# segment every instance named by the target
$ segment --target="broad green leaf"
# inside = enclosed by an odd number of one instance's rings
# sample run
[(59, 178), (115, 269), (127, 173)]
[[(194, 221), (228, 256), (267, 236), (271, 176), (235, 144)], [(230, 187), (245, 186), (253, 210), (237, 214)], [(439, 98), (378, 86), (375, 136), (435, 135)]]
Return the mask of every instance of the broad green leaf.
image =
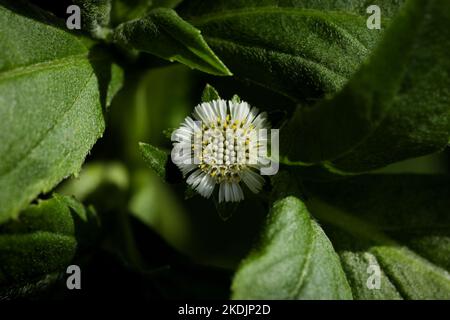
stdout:
[(202, 102), (207, 102), (215, 100), (220, 99), (220, 98), (219, 94), (215, 88), (208, 84), (207, 84), (202, 94)]
[(389, 18), (397, 13), (399, 6), (403, 4), (406, 0), (348, 0), (344, 1), (328, 0), (217, 0), (213, 1), (189, 0), (183, 3), (180, 8), (181, 12), (188, 16), (202, 15), (221, 12), (229, 10), (238, 10), (248, 8), (274, 7), (289, 8), (298, 8), (319, 10), (326, 11), (342, 11), (357, 14), (362, 16), (367, 15), (367, 8), (371, 5), (378, 5), (382, 11), (382, 15)]
[(337, 255), (328, 239), (320, 227), (310, 216), (305, 206), (299, 199), (292, 196), (289, 196), (275, 202), (269, 215), (259, 245), (243, 262), (235, 275), (232, 286), (232, 298), (237, 299), (351, 299), (352, 295)]
[(297, 101), (311, 101), (337, 91), (341, 88), (362, 63), (375, 45), (381, 33), (379, 30), (368, 30), (366, 24), (367, 16), (348, 11), (345, 5), (333, 6), (331, 1), (321, 1), (323, 8), (319, 5), (314, 6), (312, 1), (216, 1), (212, 2), (188, 1), (185, 8), (179, 8), (185, 18), (201, 30), (207, 42), (237, 77), (256, 83), (266, 88), (283, 94)]
[(41, 200), (36, 204), (31, 205), (20, 213), (19, 219), (10, 221), (0, 226), (0, 261), (2, 261), (0, 269), (0, 298), (9, 298), (19, 295), (24, 295), (47, 284), (53, 280), (57, 279), (57, 275), (65, 271), (67, 267), (73, 261), (81, 242), (90, 245), (95, 236), (97, 225), (93, 211), (85, 208), (73, 198), (58, 195), (54, 195), (50, 200)]
[(180, 62), (192, 68), (216, 75), (232, 75), (227, 68), (208, 46), (201, 35), (200, 31), (187, 22), (180, 18), (174, 10), (165, 8), (158, 8), (151, 11), (144, 17), (140, 19), (127, 22), (120, 25), (114, 30), (114, 40), (125, 47), (130, 49), (134, 49), (151, 53), (161, 58)]
[[(354, 296), (358, 299), (389, 299), (393, 298), (416, 299), (450, 299), (450, 198), (450, 178), (446, 176), (422, 175), (402, 175), (370, 175), (324, 183), (307, 183), (305, 187), (309, 193), (308, 209), (317, 217), (339, 254)], [(379, 267), (381, 280), (379, 289), (369, 289), (367, 284), (372, 273), (369, 267)]]
[[(379, 167), (401, 160), (440, 151), (447, 145), (450, 132), (450, 60), (447, 55), (450, 50), (450, 2), (441, 0), (424, 1), (412, 0), (406, 4), (385, 33), (384, 37), (368, 61), (357, 72), (342, 91), (312, 107), (299, 108), (283, 134), (286, 142), (281, 144), (284, 154), (292, 161), (299, 161), (305, 163), (322, 163), (335, 171), (358, 172), (365, 171)], [(294, 134), (296, 139), (290, 139)]]
[(18, 1), (13, 4), (0, 1), (0, 95), (0, 117), (1, 121), (0, 142), (0, 223), (17, 216), (18, 212), (40, 193), (49, 191), (64, 178), (78, 172), (87, 154), (95, 142), (102, 134), (104, 129), (103, 106), (108, 104), (119, 87), (121, 78), (120, 68), (111, 64), (110, 60), (95, 47), (90, 48), (78, 38), (60, 28), (51, 19), (41, 12), (23, 5)]

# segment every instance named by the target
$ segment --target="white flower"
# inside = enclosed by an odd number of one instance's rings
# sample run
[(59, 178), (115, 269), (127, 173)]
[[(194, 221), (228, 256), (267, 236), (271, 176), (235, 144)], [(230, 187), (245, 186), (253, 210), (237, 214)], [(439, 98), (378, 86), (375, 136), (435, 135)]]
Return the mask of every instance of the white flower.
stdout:
[(184, 176), (190, 174), (186, 182), (202, 196), (209, 198), (215, 189), (215, 185), (219, 184), (219, 202), (237, 202), (243, 200), (244, 196), (240, 184), (242, 180), (252, 192), (258, 193), (264, 184), (264, 180), (257, 171), (268, 161), (266, 154), (267, 135), (259, 136), (260, 129), (268, 129), (266, 113), (259, 114), (258, 108), (250, 108), (249, 103), (220, 100), (216, 100), (198, 105), (193, 113), (193, 118), (187, 117), (178, 129), (173, 132), (172, 139), (174, 148), (172, 154), (176, 153), (180, 150), (186, 151), (173, 162), (180, 168)]

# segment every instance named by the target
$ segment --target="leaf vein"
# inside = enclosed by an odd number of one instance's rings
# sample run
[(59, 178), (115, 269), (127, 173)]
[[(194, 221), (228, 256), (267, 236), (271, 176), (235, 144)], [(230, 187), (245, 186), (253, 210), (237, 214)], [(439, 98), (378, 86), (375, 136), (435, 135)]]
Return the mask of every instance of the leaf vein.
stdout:
[(77, 55), (73, 55), (58, 59), (56, 59), (35, 63), (28, 65), (6, 70), (0, 72), (0, 82), (12, 78), (39, 71), (43, 70), (47, 70), (53, 68), (57, 68), (72, 64), (78, 60), (86, 60), (88, 54), (79, 54)]

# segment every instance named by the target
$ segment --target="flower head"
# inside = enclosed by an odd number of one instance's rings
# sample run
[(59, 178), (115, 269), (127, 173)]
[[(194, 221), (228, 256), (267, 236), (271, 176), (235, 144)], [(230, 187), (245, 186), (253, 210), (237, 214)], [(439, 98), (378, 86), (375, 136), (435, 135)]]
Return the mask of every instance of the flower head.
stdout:
[(256, 171), (269, 161), (266, 156), (267, 146), (267, 137), (264, 133), (268, 126), (266, 113), (259, 113), (258, 108), (250, 108), (249, 103), (221, 100), (207, 101), (195, 107), (193, 118), (187, 117), (178, 129), (173, 132), (172, 139), (174, 148), (171, 156), (174, 160), (174, 152), (177, 156), (175, 163), (186, 177), (188, 174), (187, 183), (200, 194), (209, 199), (217, 183), (219, 187), (219, 202), (227, 201), (236, 202), (243, 200), (244, 196), (240, 184), (241, 180), (253, 193), (259, 193), (265, 181)]

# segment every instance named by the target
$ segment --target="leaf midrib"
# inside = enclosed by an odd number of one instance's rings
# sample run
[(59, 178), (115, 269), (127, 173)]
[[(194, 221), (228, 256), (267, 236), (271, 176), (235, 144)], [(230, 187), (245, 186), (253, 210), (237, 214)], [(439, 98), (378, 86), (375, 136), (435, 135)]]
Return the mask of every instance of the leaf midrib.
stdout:
[(88, 54), (87, 52), (82, 54), (72, 55), (61, 58), (44, 61), (31, 64), (10, 69), (4, 70), (0, 70), (0, 82), (16, 77), (32, 73), (50, 69), (58, 68), (73, 64), (79, 62), (83, 62), (87, 61)]
[(308, 241), (309, 246), (308, 246), (306, 254), (304, 264), (303, 262), (301, 273), (296, 285), (295, 286), (292, 292), (292, 296), (298, 297), (302, 296), (300, 294), (302, 289), (304, 286), (306, 277), (309, 272), (310, 268), (309, 268), (313, 252), (314, 244), (315, 240), (316, 240), (314, 236), (313, 222), (310, 217), (308, 221), (309, 222), (309, 226), (310, 232), (309, 236)]

